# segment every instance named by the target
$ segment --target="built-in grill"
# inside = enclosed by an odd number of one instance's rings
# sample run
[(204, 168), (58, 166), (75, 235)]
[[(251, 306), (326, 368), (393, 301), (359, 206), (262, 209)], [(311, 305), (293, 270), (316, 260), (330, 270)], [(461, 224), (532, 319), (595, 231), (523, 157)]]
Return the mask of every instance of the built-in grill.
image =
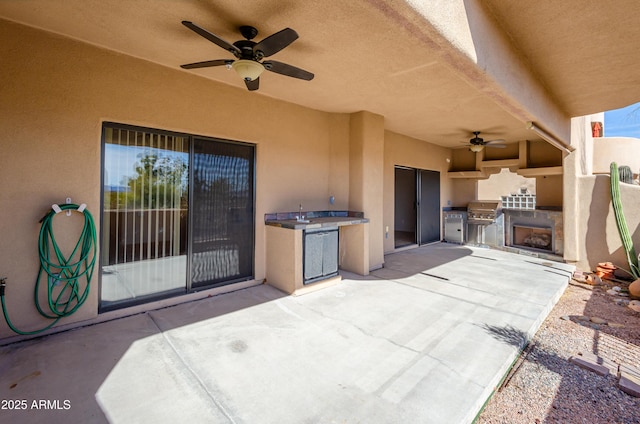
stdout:
[(479, 200), (470, 202), (467, 207), (467, 227), (468, 243), (482, 246), (503, 247), (504, 243), (503, 216), (501, 210), (501, 202), (492, 200), (488, 201)]
[(501, 201), (471, 201), (467, 207), (467, 218), (469, 224), (490, 224), (495, 223), (499, 213), (501, 205)]

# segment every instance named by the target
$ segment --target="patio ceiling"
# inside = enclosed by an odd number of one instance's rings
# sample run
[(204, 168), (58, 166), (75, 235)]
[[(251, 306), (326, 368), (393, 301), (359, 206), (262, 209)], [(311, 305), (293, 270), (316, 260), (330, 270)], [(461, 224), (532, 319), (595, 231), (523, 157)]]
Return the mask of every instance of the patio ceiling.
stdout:
[[(640, 75), (635, 68), (640, 62), (640, 26), (634, 23), (640, 15), (640, 4), (633, 0), (618, 0), (615, 9), (604, 2), (590, 2), (588, 9), (582, 0), (539, 0), (508, 2), (500, 0), (441, 2), (425, 5), (417, 1), (389, 0), (346, 1), (342, 0), (305, 1), (285, 0), (63, 0), (0, 0), (0, 17), (72, 38), (245, 90), (244, 84), (235, 73), (222, 67), (183, 71), (178, 65), (205, 60), (232, 58), (230, 54), (181, 25), (181, 20), (189, 20), (231, 42), (242, 38), (236, 29), (240, 25), (254, 25), (259, 31), (256, 41), (287, 27), (295, 29), (301, 38), (271, 58), (314, 72), (315, 78), (310, 83), (267, 72), (261, 78), (260, 91), (251, 94), (275, 98), (323, 111), (346, 113), (367, 110), (384, 116), (386, 129), (448, 147), (460, 147), (474, 129), (483, 131), (488, 138), (503, 138), (510, 142), (537, 137), (523, 126), (526, 120), (536, 120), (536, 115), (520, 103), (517, 95), (502, 92), (491, 71), (477, 73), (477, 69), (490, 68), (491, 57), (482, 57), (482, 40), (474, 33), (472, 23), (463, 22), (476, 51), (472, 55), (462, 46), (451, 47), (439, 30), (425, 20), (420, 8), (470, 10), (480, 7), (526, 65), (528, 71), (564, 117), (577, 116), (625, 106), (640, 100)], [(465, 16), (459, 13), (454, 20)]]

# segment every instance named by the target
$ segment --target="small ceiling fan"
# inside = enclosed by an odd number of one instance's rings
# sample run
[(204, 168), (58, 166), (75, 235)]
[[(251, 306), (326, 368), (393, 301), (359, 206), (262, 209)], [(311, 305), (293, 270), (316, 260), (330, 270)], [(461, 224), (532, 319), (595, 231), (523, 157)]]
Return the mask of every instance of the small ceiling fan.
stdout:
[(244, 81), (248, 90), (253, 91), (259, 89), (259, 77), (264, 70), (295, 78), (309, 81), (314, 78), (314, 74), (300, 68), (284, 63), (272, 60), (263, 61), (263, 58), (271, 56), (288, 46), (298, 38), (298, 34), (292, 29), (286, 28), (265, 38), (259, 42), (251, 41), (258, 35), (258, 30), (251, 26), (240, 26), (239, 31), (245, 39), (230, 43), (210, 32), (189, 21), (182, 21), (182, 24), (196, 33), (233, 54), (236, 59), (217, 59), (181, 65), (182, 69), (192, 69), (219, 66), (225, 66), (229, 69), (234, 69)]
[(479, 137), (480, 131), (473, 131), (473, 136), (469, 141), (467, 145), (472, 152), (479, 152), (483, 150), (485, 146), (495, 148), (505, 148), (507, 145), (499, 143), (504, 143), (505, 140), (499, 139), (484, 141), (484, 138)]

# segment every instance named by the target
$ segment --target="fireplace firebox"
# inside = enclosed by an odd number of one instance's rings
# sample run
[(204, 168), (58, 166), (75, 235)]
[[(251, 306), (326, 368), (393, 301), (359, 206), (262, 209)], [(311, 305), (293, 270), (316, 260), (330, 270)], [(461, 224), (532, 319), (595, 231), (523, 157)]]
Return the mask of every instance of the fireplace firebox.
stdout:
[(553, 252), (553, 230), (549, 227), (540, 227), (515, 224), (512, 228), (512, 245), (523, 248)]

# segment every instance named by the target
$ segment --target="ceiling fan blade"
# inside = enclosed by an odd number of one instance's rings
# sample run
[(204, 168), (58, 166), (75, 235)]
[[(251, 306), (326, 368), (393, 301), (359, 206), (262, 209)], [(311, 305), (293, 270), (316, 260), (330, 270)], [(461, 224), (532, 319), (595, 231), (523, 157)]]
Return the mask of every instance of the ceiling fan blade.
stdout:
[(259, 86), (259, 77), (253, 80), (248, 80), (250, 81), (245, 80), (245, 82), (246, 86), (249, 91), (253, 91), (258, 90)]
[(280, 62), (274, 61), (264, 61), (262, 63), (266, 70), (288, 76), (300, 79), (309, 81), (314, 78), (314, 74), (300, 68)]
[(495, 148), (506, 148), (507, 146), (503, 144), (486, 144), (486, 147)]
[(289, 45), (298, 38), (298, 34), (292, 29), (286, 28), (262, 40), (253, 47), (253, 51), (256, 52), (261, 51), (263, 57), (268, 57), (280, 51)]
[(236, 56), (240, 55), (241, 51), (239, 48), (230, 43), (229, 43), (216, 35), (204, 29), (189, 21), (182, 21), (182, 24), (193, 31), (212, 42), (226, 50), (232, 53)]
[(492, 140), (486, 141), (485, 144), (500, 143), (505, 143), (505, 140), (503, 139), (494, 139)]
[(216, 60), (212, 60), (193, 63), (181, 65), (181, 68), (186, 69), (192, 69), (209, 67), (227, 65), (233, 63), (233, 60), (223, 59)]

